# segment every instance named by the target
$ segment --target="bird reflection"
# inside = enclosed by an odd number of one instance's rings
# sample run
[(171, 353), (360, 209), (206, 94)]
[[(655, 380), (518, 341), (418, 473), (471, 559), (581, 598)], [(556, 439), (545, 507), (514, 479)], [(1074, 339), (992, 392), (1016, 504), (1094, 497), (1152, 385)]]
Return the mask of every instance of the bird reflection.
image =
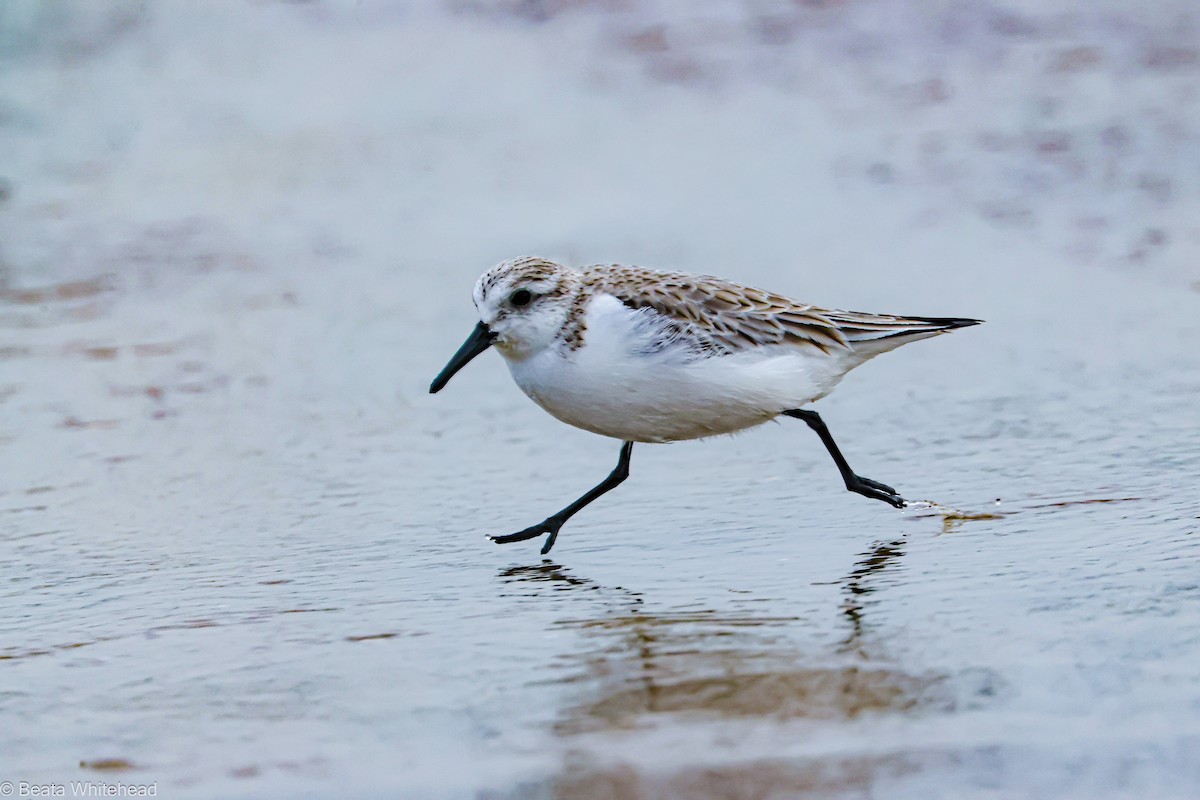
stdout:
[(846, 595), (841, 611), (851, 623), (851, 632), (840, 648), (842, 652), (853, 652), (866, 656), (863, 646), (863, 614), (866, 603), (865, 596), (875, 592), (873, 576), (895, 566), (898, 559), (904, 555), (906, 544), (904, 538), (887, 542), (876, 542), (871, 547), (855, 565), (854, 569), (842, 580), (843, 591)]
[(538, 599), (540, 604), (555, 598), (553, 628), (576, 630), (579, 635), (561, 657), (557, 681), (576, 687), (575, 700), (564, 708), (554, 728), (562, 736), (630, 728), (650, 716), (661, 720), (698, 713), (719, 717), (849, 719), (867, 711), (900, 713), (918, 707), (939, 706), (949, 702), (941, 690), (943, 674), (904, 670), (864, 648), (866, 596), (879, 588), (906, 549), (905, 539), (873, 543), (839, 582), (844, 601), (840, 610), (850, 622), (850, 635), (834, 648), (852, 658), (834, 658), (797, 644), (803, 617), (791, 615), (770, 616), (737, 608), (651, 609), (642, 593), (583, 577), (553, 560), (504, 568), (496, 574), (504, 592)]
[[(837, 582), (852, 633), (839, 647), (822, 632), (814, 642), (810, 622), (821, 619), (827, 629), (830, 614), (778, 600), (767, 606), (723, 603), (721, 608), (663, 608), (655, 594), (645, 604), (640, 594), (610, 586), (596, 596), (603, 611), (587, 615), (589, 603), (562, 603), (580, 617), (560, 618), (552, 626), (578, 632), (556, 662), (558, 681), (568, 690), (552, 730), (568, 747), (562, 770), (550, 780), (548, 797), (567, 798), (634, 795), (630, 787), (654, 787), (645, 796), (809, 796), (842, 780), (823, 757), (812, 762), (784, 757), (764, 761), (759, 750), (722, 759), (722, 780), (715, 780), (709, 741), (733, 742), (759, 720), (773, 730), (783, 721), (800, 720), (810, 725), (892, 715), (954, 711), (956, 698), (948, 674), (937, 670), (913, 669), (863, 648), (865, 608), (873, 606), (866, 596), (884, 586), (907, 548), (905, 539), (874, 542)], [(699, 725), (694, 755), (666, 765), (650, 746), (614, 766), (612, 748), (626, 745), (641, 731), (665, 732), (684, 741)], [(539, 566), (513, 567), (501, 572), (501, 580), (566, 589), (599, 588), (595, 582), (578, 577), (548, 560)], [(873, 774), (890, 766), (869, 764), (846, 771), (855, 789), (859, 779), (869, 789)], [(816, 593), (822, 606), (828, 602), (828, 588)], [(768, 617), (767, 608), (792, 614)]]
[(535, 584), (548, 583), (555, 590), (587, 589), (592, 590), (599, 589), (600, 585), (588, 578), (577, 577), (571, 574), (568, 568), (549, 559), (544, 559), (540, 564), (509, 567), (501, 570), (497, 576), (505, 583), (530, 583)]
[(549, 559), (543, 559), (540, 564), (514, 566), (501, 569), (497, 576), (502, 583), (513, 588), (501, 591), (502, 595), (534, 597), (542, 595), (546, 592), (597, 593), (604, 605), (615, 611), (625, 611), (638, 608), (642, 602), (642, 594), (619, 586), (606, 586), (592, 579), (573, 574), (569, 568)]

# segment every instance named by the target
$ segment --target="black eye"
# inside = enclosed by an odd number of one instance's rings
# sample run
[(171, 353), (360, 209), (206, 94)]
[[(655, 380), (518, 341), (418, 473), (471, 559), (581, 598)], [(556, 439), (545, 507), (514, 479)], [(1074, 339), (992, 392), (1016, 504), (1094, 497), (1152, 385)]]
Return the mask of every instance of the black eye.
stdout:
[(534, 297), (528, 289), (519, 289), (512, 294), (510, 298), (510, 302), (513, 306), (520, 307), (528, 305)]

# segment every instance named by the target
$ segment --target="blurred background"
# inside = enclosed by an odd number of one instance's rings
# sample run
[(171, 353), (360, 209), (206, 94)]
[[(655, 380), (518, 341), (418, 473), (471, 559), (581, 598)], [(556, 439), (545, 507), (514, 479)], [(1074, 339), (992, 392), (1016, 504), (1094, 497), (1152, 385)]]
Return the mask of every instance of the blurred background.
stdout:
[[(1200, 585), (1196, 578), (1200, 443), (1200, 11), (1192, 0), (923, 0), (308, 0), (6, 0), (0, 4), (0, 568), (0, 780), (157, 782), (159, 796), (666, 797), (1193, 797), (1200, 780)], [(899, 513), (846, 494), (810, 431), (791, 425), (635, 452), (634, 479), (566, 527), (551, 560), (482, 539), (536, 522), (611, 470), (617, 444), (561, 426), (519, 395), (497, 357), (482, 357), (434, 399), (427, 384), (475, 323), (471, 284), (491, 264), (520, 254), (710, 273), (824, 306), (988, 321), (871, 362), (818, 407), (857, 470), (938, 507)]]

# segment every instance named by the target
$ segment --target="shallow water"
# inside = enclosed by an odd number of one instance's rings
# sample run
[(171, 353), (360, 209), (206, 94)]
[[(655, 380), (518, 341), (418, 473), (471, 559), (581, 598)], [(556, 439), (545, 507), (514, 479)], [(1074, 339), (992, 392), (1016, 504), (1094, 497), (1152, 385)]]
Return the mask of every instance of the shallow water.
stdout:
[[(204, 15), (166, 4), (112, 4), (109, 16), (75, 3), (60, 20), (7, 11), (0, 109), (0, 530), (0, 780), (48, 784), (84, 779), (157, 784), (160, 796), (1009, 798), (1195, 797), (1200, 786), (1200, 414), (1198, 61), (1189, 57), (1195, 12), (1178, 3), (1178, 25), (1121, 25), (1138, 7), (1116, 2), (1052, 15), (1015, 5), (908, 20), (895, 4), (777, 7), (769, 25), (742, 7), (714, 5), (707, 18), (680, 18), (669, 4), (419, 6), (400, 14), (381, 5), (247, 4)], [(631, 480), (568, 523), (548, 560), (533, 542), (500, 548), (482, 538), (535, 522), (608, 474), (619, 445), (556, 423), (518, 393), (495, 355), (482, 356), (434, 398), (426, 386), (471, 328), (470, 283), (491, 262), (528, 250), (577, 262), (615, 259), (720, 274), (831, 306), (985, 318), (988, 324), (902, 349), (861, 368), (818, 407), (855, 468), (920, 502), (902, 512), (845, 492), (815, 435), (794, 420), (711, 441), (634, 448)]]

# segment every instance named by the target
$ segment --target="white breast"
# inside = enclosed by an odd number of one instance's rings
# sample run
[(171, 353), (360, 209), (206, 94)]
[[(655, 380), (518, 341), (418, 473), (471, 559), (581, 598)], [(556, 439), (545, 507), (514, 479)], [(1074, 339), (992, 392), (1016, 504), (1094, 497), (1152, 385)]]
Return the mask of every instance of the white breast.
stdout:
[(573, 351), (554, 345), (520, 361), (506, 359), (515, 381), (526, 394), (556, 418), (589, 431), (627, 441), (658, 442), (696, 438), (732, 432), (765, 422), (787, 409), (795, 408), (826, 395), (853, 364), (846, 358), (784, 346), (765, 347), (731, 355), (698, 358), (684, 346), (656, 346), (651, 311), (632, 311), (610, 295), (597, 295), (588, 306), (583, 346)]

